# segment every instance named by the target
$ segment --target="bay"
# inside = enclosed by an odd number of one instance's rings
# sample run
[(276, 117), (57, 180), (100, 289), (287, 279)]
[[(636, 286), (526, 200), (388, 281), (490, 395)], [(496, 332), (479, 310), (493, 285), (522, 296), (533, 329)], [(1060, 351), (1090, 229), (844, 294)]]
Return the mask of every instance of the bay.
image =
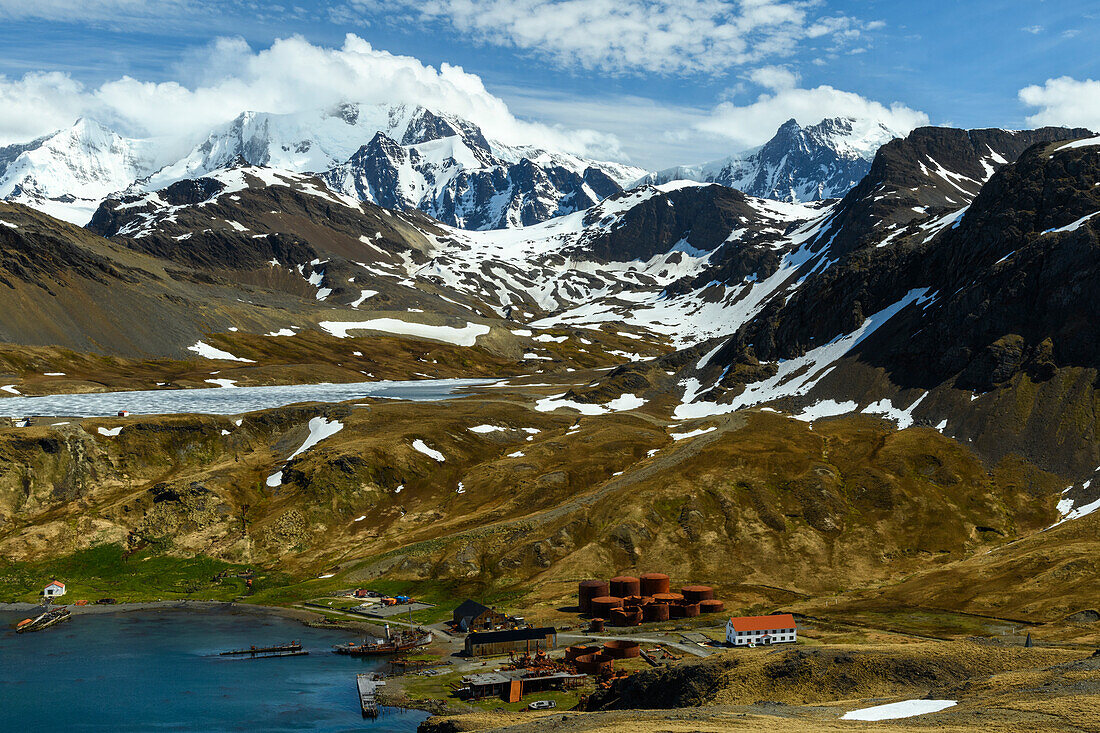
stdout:
[[(332, 645), (357, 638), (353, 632), (309, 628), (294, 620), (268, 614), (217, 609), (199, 610), (161, 609), (120, 613), (75, 614), (72, 620), (41, 632), (18, 635), (9, 627), (27, 613), (0, 612), (0, 731), (22, 731), (42, 727), (74, 731), (367, 731), (378, 733), (412, 733), (428, 714), (385, 707), (377, 720), (362, 719), (356, 687), (356, 673), (383, 670), (386, 661), (331, 654)], [(300, 639), (309, 656), (252, 660), (218, 657), (218, 651), (282, 643)]]

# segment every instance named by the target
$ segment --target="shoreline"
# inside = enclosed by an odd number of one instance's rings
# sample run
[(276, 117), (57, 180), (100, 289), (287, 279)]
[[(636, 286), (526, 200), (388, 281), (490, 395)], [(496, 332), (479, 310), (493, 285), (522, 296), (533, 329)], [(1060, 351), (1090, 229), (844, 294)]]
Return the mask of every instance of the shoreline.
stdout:
[[(243, 603), (232, 601), (211, 601), (181, 599), (154, 601), (125, 602), (108, 605), (91, 605), (77, 606), (70, 603), (53, 603), (54, 607), (67, 606), (73, 616), (172, 610), (181, 611), (200, 611), (215, 610), (277, 616), (297, 621), (305, 625), (318, 628), (327, 628), (317, 622), (328, 617), (323, 614), (306, 609)], [(331, 626), (333, 630), (348, 629), (365, 630), (374, 633), (383, 628), (364, 620), (341, 619), (341, 624)], [(21, 602), (0, 602), (0, 612), (30, 612), (43, 608), (45, 604)]]

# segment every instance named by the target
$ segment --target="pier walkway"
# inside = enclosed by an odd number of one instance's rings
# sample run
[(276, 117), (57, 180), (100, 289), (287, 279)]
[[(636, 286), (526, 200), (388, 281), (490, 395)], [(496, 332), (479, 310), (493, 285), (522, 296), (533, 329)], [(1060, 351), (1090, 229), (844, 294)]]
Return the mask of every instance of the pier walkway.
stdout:
[(357, 674), (357, 686), (360, 699), (362, 713), (364, 717), (376, 718), (379, 714), (379, 707), (377, 699), (377, 689), (387, 684), (376, 674)]

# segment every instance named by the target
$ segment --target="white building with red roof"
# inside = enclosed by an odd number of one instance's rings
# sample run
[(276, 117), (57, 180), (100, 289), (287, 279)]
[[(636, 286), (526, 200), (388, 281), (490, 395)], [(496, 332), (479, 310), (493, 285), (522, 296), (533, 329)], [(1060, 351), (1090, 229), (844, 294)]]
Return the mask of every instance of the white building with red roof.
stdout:
[(797, 626), (792, 614), (776, 614), (765, 616), (741, 617), (729, 618), (726, 629), (726, 642), (732, 646), (767, 645), (781, 643), (792, 643), (797, 641)]
[(53, 580), (44, 589), (42, 593), (44, 597), (50, 598), (64, 595), (66, 592), (66, 587), (64, 583), (59, 581)]

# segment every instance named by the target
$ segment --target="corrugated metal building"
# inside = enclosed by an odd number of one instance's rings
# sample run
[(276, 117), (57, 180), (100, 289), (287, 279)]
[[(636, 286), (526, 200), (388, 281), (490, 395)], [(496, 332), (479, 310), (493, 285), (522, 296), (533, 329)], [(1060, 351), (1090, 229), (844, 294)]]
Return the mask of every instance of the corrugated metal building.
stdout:
[(486, 656), (506, 653), (513, 651), (528, 651), (533, 653), (539, 649), (548, 650), (556, 648), (556, 630), (552, 627), (544, 627), (472, 633), (467, 636), (465, 642), (465, 651), (468, 656)]

